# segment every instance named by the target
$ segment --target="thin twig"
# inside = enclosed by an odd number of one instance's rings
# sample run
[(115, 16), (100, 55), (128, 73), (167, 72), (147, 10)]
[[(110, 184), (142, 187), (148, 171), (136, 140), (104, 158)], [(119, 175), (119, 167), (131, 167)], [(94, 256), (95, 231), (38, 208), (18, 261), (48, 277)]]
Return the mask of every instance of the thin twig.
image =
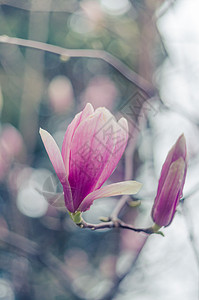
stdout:
[(81, 223), (77, 224), (80, 228), (88, 228), (94, 230), (104, 229), (109, 228), (117, 228), (128, 229), (137, 232), (142, 232), (148, 234), (158, 233), (162, 234), (162, 233), (158, 231), (156, 232), (154, 231), (154, 227), (144, 228), (135, 228), (130, 224), (128, 224), (124, 222), (118, 218), (114, 219), (109, 219), (109, 221), (96, 224), (88, 223), (82, 218)]
[(28, 47), (40, 50), (57, 54), (68, 57), (79, 57), (96, 58), (101, 59), (105, 61), (111, 65), (130, 81), (138, 87), (144, 92), (146, 93), (148, 97), (153, 97), (156, 92), (155, 88), (147, 81), (142, 77), (135, 72), (130, 69), (130, 68), (117, 58), (109, 53), (103, 50), (85, 49), (68, 49), (50, 44), (45, 43), (36, 41), (17, 38), (9, 37), (5, 35), (0, 35), (0, 43), (11, 44), (21, 46)]

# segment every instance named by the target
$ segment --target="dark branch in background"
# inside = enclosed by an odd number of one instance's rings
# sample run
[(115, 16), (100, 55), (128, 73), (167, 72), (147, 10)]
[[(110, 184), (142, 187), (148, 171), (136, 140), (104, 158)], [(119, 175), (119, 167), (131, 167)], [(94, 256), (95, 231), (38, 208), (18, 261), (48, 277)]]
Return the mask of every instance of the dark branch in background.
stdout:
[[(194, 228), (193, 224), (192, 217), (190, 214), (189, 208), (185, 201), (182, 201), (182, 213), (184, 217), (186, 224), (188, 235), (189, 241), (190, 239), (190, 244), (192, 248), (195, 259), (197, 265), (198, 277), (198, 300), (199, 298), (199, 250), (197, 246), (197, 242), (195, 238), (194, 232)], [(191, 196), (190, 194), (189, 197)]]
[(131, 275), (132, 274), (132, 270), (135, 271), (135, 267), (139, 257), (142, 251), (147, 240), (147, 237), (143, 242), (143, 243), (139, 249), (139, 250), (136, 254), (136, 256), (135, 256), (130, 264), (128, 269), (121, 275), (117, 275), (114, 281), (114, 285), (113, 286), (107, 293), (104, 297), (103, 300), (112, 300), (115, 295), (117, 294), (118, 290), (118, 288), (120, 284), (131, 271)]
[(83, 49), (68, 49), (61, 47), (49, 44), (36, 41), (10, 37), (3, 35), (0, 38), (0, 43), (11, 44), (21, 46), (28, 47), (40, 50), (57, 54), (62, 56), (71, 57), (79, 57), (94, 58), (101, 59), (105, 61), (116, 69), (126, 78), (134, 84), (141, 90), (150, 98), (154, 97), (156, 93), (156, 89), (147, 81), (142, 77), (135, 72), (130, 69), (130, 68), (117, 58), (109, 53), (103, 50)]
[(68, 275), (64, 266), (63, 262), (59, 261), (55, 256), (46, 251), (46, 249), (42, 250), (37, 243), (34, 242), (20, 235), (10, 231), (6, 229), (0, 228), (0, 241), (3, 242), (9, 246), (13, 247), (25, 254), (29, 256), (29, 258), (34, 259), (38, 261), (43, 265), (48, 268), (58, 281), (59, 283), (66, 292), (68, 292), (71, 290), (71, 286), (68, 277)]
[(164, 1), (162, 5), (155, 14), (156, 14), (156, 18), (159, 18), (166, 14), (168, 11), (169, 10), (175, 5), (176, 1), (177, 0), (166, 0), (168, 1)]
[(115, 207), (111, 215), (112, 220), (113, 219), (116, 219), (119, 215), (119, 214), (123, 208), (129, 198), (130, 197), (125, 195), (123, 196), (122, 196), (120, 200)]
[[(66, 270), (63, 263), (53, 255), (46, 251), (41, 249), (38, 244), (28, 239), (6, 229), (2, 228), (0, 230), (0, 241), (4, 243), (29, 256), (30, 259), (34, 259), (38, 261), (43, 265), (48, 268), (58, 281), (58, 282), (67, 293), (71, 290), (71, 283)], [(140, 253), (147, 239), (146, 238), (142, 246), (137, 253), (127, 271), (123, 274), (115, 277), (114, 285), (112, 287), (103, 298), (105, 300), (112, 299), (112, 296), (117, 293), (117, 288), (122, 280), (124, 279), (134, 266), (136, 263)], [(83, 298), (78, 297), (77, 300)]]

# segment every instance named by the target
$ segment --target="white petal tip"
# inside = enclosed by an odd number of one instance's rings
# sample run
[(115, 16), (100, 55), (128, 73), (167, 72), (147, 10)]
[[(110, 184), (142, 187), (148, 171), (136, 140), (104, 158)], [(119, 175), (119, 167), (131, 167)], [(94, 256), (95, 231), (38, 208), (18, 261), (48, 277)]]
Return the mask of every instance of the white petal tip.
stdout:
[(86, 107), (93, 107), (91, 103), (89, 102), (87, 102)]
[(85, 107), (84, 109), (89, 110), (93, 112), (94, 112), (94, 109), (91, 103), (88, 102)]
[(43, 134), (47, 131), (41, 128), (39, 130), (40, 135), (41, 135)]
[(40, 137), (41, 135), (42, 140), (45, 139), (45, 140), (50, 137), (49, 136), (51, 137), (52, 136), (48, 133), (49, 132), (41, 128), (39, 130)]
[(127, 133), (129, 130), (128, 121), (123, 117), (120, 119), (119, 119), (118, 123)]

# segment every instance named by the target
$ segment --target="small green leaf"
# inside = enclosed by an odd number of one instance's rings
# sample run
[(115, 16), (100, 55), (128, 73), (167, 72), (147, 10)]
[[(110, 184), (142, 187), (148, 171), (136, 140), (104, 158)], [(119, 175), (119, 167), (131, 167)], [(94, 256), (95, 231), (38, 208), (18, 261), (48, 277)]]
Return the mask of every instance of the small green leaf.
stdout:
[(129, 206), (132, 207), (137, 207), (141, 205), (141, 200), (129, 200), (128, 203)]
[(109, 217), (105, 217), (101, 216), (100, 218), (99, 216), (99, 220), (103, 222), (107, 222), (111, 220), (110, 219)]

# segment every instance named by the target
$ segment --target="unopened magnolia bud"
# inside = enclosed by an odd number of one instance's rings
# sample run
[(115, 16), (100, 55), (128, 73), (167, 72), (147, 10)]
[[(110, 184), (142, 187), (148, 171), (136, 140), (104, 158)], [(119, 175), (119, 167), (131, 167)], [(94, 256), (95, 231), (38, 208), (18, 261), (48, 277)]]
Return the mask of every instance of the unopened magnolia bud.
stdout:
[(181, 135), (175, 144), (169, 152), (166, 159), (162, 169), (159, 181), (157, 193), (152, 210), (152, 216), (154, 223), (161, 227), (164, 226), (168, 226), (172, 221), (178, 204), (182, 195), (183, 188), (185, 180), (187, 168), (187, 160), (186, 156), (187, 154), (186, 147), (186, 143), (184, 135)]

